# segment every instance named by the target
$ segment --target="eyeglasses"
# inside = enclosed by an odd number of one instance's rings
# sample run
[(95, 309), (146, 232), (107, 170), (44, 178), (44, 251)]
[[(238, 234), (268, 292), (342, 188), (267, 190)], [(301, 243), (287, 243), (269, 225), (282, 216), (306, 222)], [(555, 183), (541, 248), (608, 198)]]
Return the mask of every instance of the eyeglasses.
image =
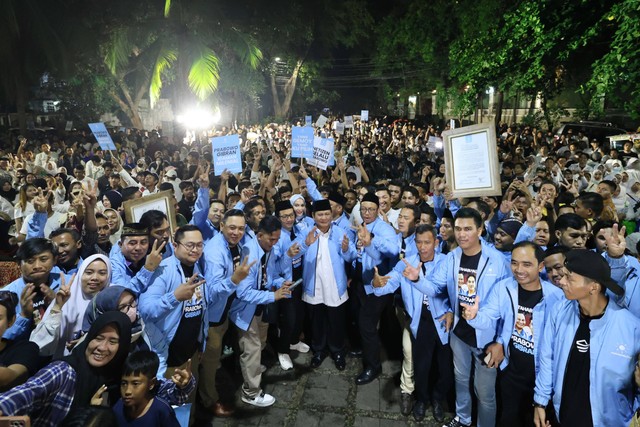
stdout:
[(130, 303), (127, 304), (123, 304), (117, 307), (118, 311), (123, 312), (121, 313), (126, 313), (131, 309), (136, 309), (138, 305), (138, 303), (134, 298)]
[(292, 214), (286, 214), (280, 215), (280, 219), (284, 220), (289, 219), (295, 218), (295, 214), (291, 213)]
[(378, 211), (378, 208), (369, 208), (361, 207), (360, 209), (362, 213), (373, 213)]
[(203, 242), (195, 243), (191, 242), (187, 243), (177, 242), (178, 244), (183, 246), (184, 247), (189, 251), (192, 251), (196, 249), (201, 250), (203, 249), (204, 245), (204, 243)]

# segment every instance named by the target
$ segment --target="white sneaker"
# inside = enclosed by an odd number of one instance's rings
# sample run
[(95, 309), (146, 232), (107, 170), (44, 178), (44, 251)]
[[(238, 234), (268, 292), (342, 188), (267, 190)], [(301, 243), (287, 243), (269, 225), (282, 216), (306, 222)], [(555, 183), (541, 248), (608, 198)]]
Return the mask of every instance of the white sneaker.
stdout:
[(295, 350), (301, 353), (305, 353), (309, 352), (310, 348), (308, 345), (301, 341), (299, 341), (299, 342), (293, 345), (290, 345), (290, 349), (293, 350)]
[(267, 407), (273, 405), (275, 402), (275, 398), (272, 396), (263, 392), (252, 399), (243, 395), (241, 398), (242, 402), (258, 407)]
[(261, 374), (267, 371), (267, 367), (266, 366), (261, 364), (260, 367), (260, 372)]
[(293, 364), (291, 359), (289, 355), (288, 354), (284, 354), (278, 353), (278, 357), (282, 370), (289, 370), (293, 368)]

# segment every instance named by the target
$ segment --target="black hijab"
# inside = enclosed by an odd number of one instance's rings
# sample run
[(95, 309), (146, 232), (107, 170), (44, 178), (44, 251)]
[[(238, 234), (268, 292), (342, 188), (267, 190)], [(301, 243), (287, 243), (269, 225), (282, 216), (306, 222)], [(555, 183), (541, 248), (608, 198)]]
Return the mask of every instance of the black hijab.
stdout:
[[(90, 328), (84, 341), (75, 348), (70, 355), (62, 359), (76, 370), (76, 387), (72, 407), (85, 406), (89, 405), (92, 397), (99, 388), (104, 384), (109, 387), (110, 399), (113, 403), (115, 397), (119, 395), (119, 387), (117, 387), (121, 380), (123, 364), (129, 351), (131, 336), (131, 322), (125, 314), (116, 311), (112, 311), (103, 314), (96, 318)], [(90, 365), (85, 354), (87, 347), (91, 341), (99, 335), (106, 326), (114, 326), (119, 334), (119, 344), (117, 352), (111, 361), (103, 367), (97, 368)]]
[(11, 185), (11, 181), (7, 179), (0, 179), (0, 196), (5, 198), (7, 201), (13, 205), (15, 200), (18, 193), (19, 192), (12, 187), (9, 191), (4, 191), (2, 188), (5, 182), (9, 182)]

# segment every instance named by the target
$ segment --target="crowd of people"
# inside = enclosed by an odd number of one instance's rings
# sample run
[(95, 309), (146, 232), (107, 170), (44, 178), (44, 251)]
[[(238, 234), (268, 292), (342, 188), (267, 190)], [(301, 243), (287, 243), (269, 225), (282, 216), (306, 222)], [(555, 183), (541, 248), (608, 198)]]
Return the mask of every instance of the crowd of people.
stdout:
[[(0, 153), (0, 222), (7, 232), (2, 238), (2, 254), (19, 262), (20, 277), (0, 290), (0, 412), (5, 416), (29, 416), (34, 426), (83, 425), (98, 419), (108, 426), (178, 426), (173, 406), (191, 403), (191, 424), (198, 407), (220, 418), (234, 415), (235, 400), (224, 399), (216, 378), (226, 346), (236, 350), (243, 382), (239, 394), (244, 404), (268, 408), (277, 399), (262, 389), (263, 353), (268, 348), (283, 371), (294, 369), (292, 352), (311, 352), (310, 369), (319, 368), (329, 356), (338, 371), (345, 370), (347, 357), (362, 358), (361, 372), (353, 379), (359, 387), (379, 378), (385, 353), (381, 329), (396, 328), (389, 341), (403, 355), (399, 392), (402, 414), (422, 422), (428, 409), (443, 426), (628, 426), (639, 407), (640, 298), (634, 295), (639, 283), (640, 143), (628, 141), (621, 150), (581, 133), (558, 136), (525, 126), (498, 126), (497, 139), (502, 195), (458, 199), (446, 180), (444, 157), (428, 140), (441, 134), (439, 127), (370, 121), (337, 135), (330, 120), (322, 131), (335, 137), (335, 165), (323, 170), (291, 156), (291, 124), (220, 127), (207, 136), (240, 135), (243, 172), (214, 174), (210, 144), (206, 138), (190, 143), (152, 131), (111, 131), (117, 151), (104, 151), (89, 133), (76, 131), (42, 140), (9, 139)], [(147, 210), (135, 221), (125, 211), (125, 202), (160, 193), (168, 197), (169, 210)], [(455, 417), (445, 420), (447, 406)]]

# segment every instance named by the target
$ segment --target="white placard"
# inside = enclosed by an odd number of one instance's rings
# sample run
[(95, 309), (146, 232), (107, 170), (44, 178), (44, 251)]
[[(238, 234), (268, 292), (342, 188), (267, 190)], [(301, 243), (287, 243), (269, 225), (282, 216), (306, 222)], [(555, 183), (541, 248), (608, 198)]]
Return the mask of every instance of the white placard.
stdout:
[(492, 186), (491, 179), (491, 174), (488, 147), (486, 143), (486, 137), (480, 134), (471, 134), (451, 137), (451, 145), (452, 155), (455, 160), (456, 164), (454, 172), (454, 179), (456, 188), (460, 190), (488, 187)]
[(345, 124), (341, 122), (333, 122), (337, 124), (336, 125), (335, 129), (337, 134), (341, 135), (344, 134), (345, 126)]
[(321, 114), (316, 122), (316, 127), (321, 128), (325, 125), (328, 120), (328, 118), (322, 115)]
[(344, 124), (345, 128), (353, 128), (353, 116), (345, 116), (344, 119)]

